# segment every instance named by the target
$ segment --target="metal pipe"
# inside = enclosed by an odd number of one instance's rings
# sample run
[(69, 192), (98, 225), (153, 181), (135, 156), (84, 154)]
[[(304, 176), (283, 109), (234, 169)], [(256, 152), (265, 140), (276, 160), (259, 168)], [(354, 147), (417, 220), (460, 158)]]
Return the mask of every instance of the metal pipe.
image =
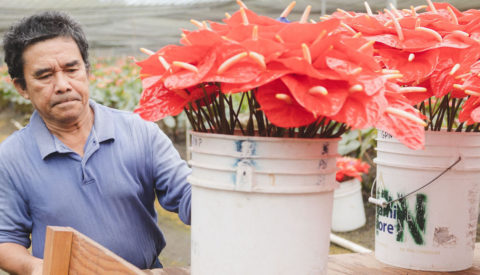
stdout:
[(330, 233), (330, 238), (331, 242), (335, 244), (345, 248), (354, 252), (361, 253), (370, 253), (373, 251), (348, 240), (340, 237), (332, 233)]

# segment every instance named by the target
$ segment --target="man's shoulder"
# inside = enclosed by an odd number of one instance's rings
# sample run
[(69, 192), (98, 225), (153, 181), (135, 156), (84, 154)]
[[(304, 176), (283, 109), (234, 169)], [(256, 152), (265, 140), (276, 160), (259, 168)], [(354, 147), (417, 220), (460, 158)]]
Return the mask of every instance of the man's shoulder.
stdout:
[(144, 132), (158, 131), (158, 126), (153, 122), (147, 121), (143, 119), (136, 113), (129, 111), (116, 109), (106, 106), (98, 104), (98, 107), (106, 114), (110, 117), (112, 123), (114, 123), (116, 130), (127, 131), (131, 134), (133, 133)]
[(102, 111), (107, 113), (108, 114), (115, 120), (122, 120), (128, 123), (137, 123), (144, 124), (148, 123), (148, 122), (144, 120), (137, 114), (133, 112), (129, 111), (116, 109), (103, 105), (97, 103), (97, 105)]
[(28, 135), (29, 125), (24, 128), (16, 131), (5, 139), (5, 140), (0, 143), (0, 159), (8, 159), (13, 156), (17, 156), (27, 149), (28, 145), (26, 143), (26, 139)]

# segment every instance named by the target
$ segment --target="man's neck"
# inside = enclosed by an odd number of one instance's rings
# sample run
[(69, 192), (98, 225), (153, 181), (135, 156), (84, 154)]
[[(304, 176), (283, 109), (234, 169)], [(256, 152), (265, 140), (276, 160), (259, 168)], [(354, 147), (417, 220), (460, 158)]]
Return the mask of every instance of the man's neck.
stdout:
[(53, 123), (49, 121), (45, 120), (44, 121), (46, 125), (50, 132), (71, 149), (82, 157), (83, 157), (84, 153), (84, 147), (86, 143), (94, 122), (94, 115), (93, 110), (89, 107), (89, 112), (85, 112), (85, 114), (78, 118), (76, 121), (67, 123)]

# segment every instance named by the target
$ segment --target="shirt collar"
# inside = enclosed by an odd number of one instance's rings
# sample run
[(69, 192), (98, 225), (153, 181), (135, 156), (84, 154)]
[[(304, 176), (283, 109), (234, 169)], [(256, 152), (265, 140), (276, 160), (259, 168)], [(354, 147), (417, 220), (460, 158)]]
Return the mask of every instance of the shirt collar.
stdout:
[[(34, 111), (32, 115), (29, 124), (43, 160), (49, 155), (57, 152), (61, 153), (72, 152), (70, 151), (66, 151), (66, 148), (62, 148), (61, 143), (48, 129), (37, 111)], [(97, 138), (99, 143), (109, 140), (114, 140), (115, 138), (114, 124), (110, 114), (105, 107), (98, 104), (92, 100), (88, 102), (94, 113), (94, 125), (92, 130)]]
[(98, 139), (99, 143), (109, 140), (115, 140), (115, 133), (114, 122), (110, 112), (108, 111), (108, 107), (103, 106), (99, 104), (92, 100), (91, 99), (89, 103), (92, 108), (94, 112), (94, 126), (92, 130), (94, 130)]

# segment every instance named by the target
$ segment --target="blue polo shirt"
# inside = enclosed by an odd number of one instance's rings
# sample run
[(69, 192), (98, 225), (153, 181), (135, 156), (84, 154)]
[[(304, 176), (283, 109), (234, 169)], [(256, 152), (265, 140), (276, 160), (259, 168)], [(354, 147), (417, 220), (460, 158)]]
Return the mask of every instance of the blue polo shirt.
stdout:
[(43, 258), (46, 226), (70, 226), (91, 238), (133, 264), (140, 268), (150, 268), (165, 245), (165, 239), (157, 224), (157, 217), (154, 207), (155, 193), (161, 205), (167, 210), (178, 213), (181, 221), (190, 224), (190, 208), (191, 188), (186, 179), (191, 170), (181, 158), (166, 135), (153, 123), (144, 121), (136, 115), (129, 112), (115, 110), (90, 101), (90, 105), (94, 112), (94, 125), (86, 143), (83, 158), (63, 144), (60, 140), (50, 133), (38, 113), (34, 112), (28, 125), (7, 138), (0, 146), (0, 243), (11, 242), (28, 247), (32, 244), (33, 256)]

